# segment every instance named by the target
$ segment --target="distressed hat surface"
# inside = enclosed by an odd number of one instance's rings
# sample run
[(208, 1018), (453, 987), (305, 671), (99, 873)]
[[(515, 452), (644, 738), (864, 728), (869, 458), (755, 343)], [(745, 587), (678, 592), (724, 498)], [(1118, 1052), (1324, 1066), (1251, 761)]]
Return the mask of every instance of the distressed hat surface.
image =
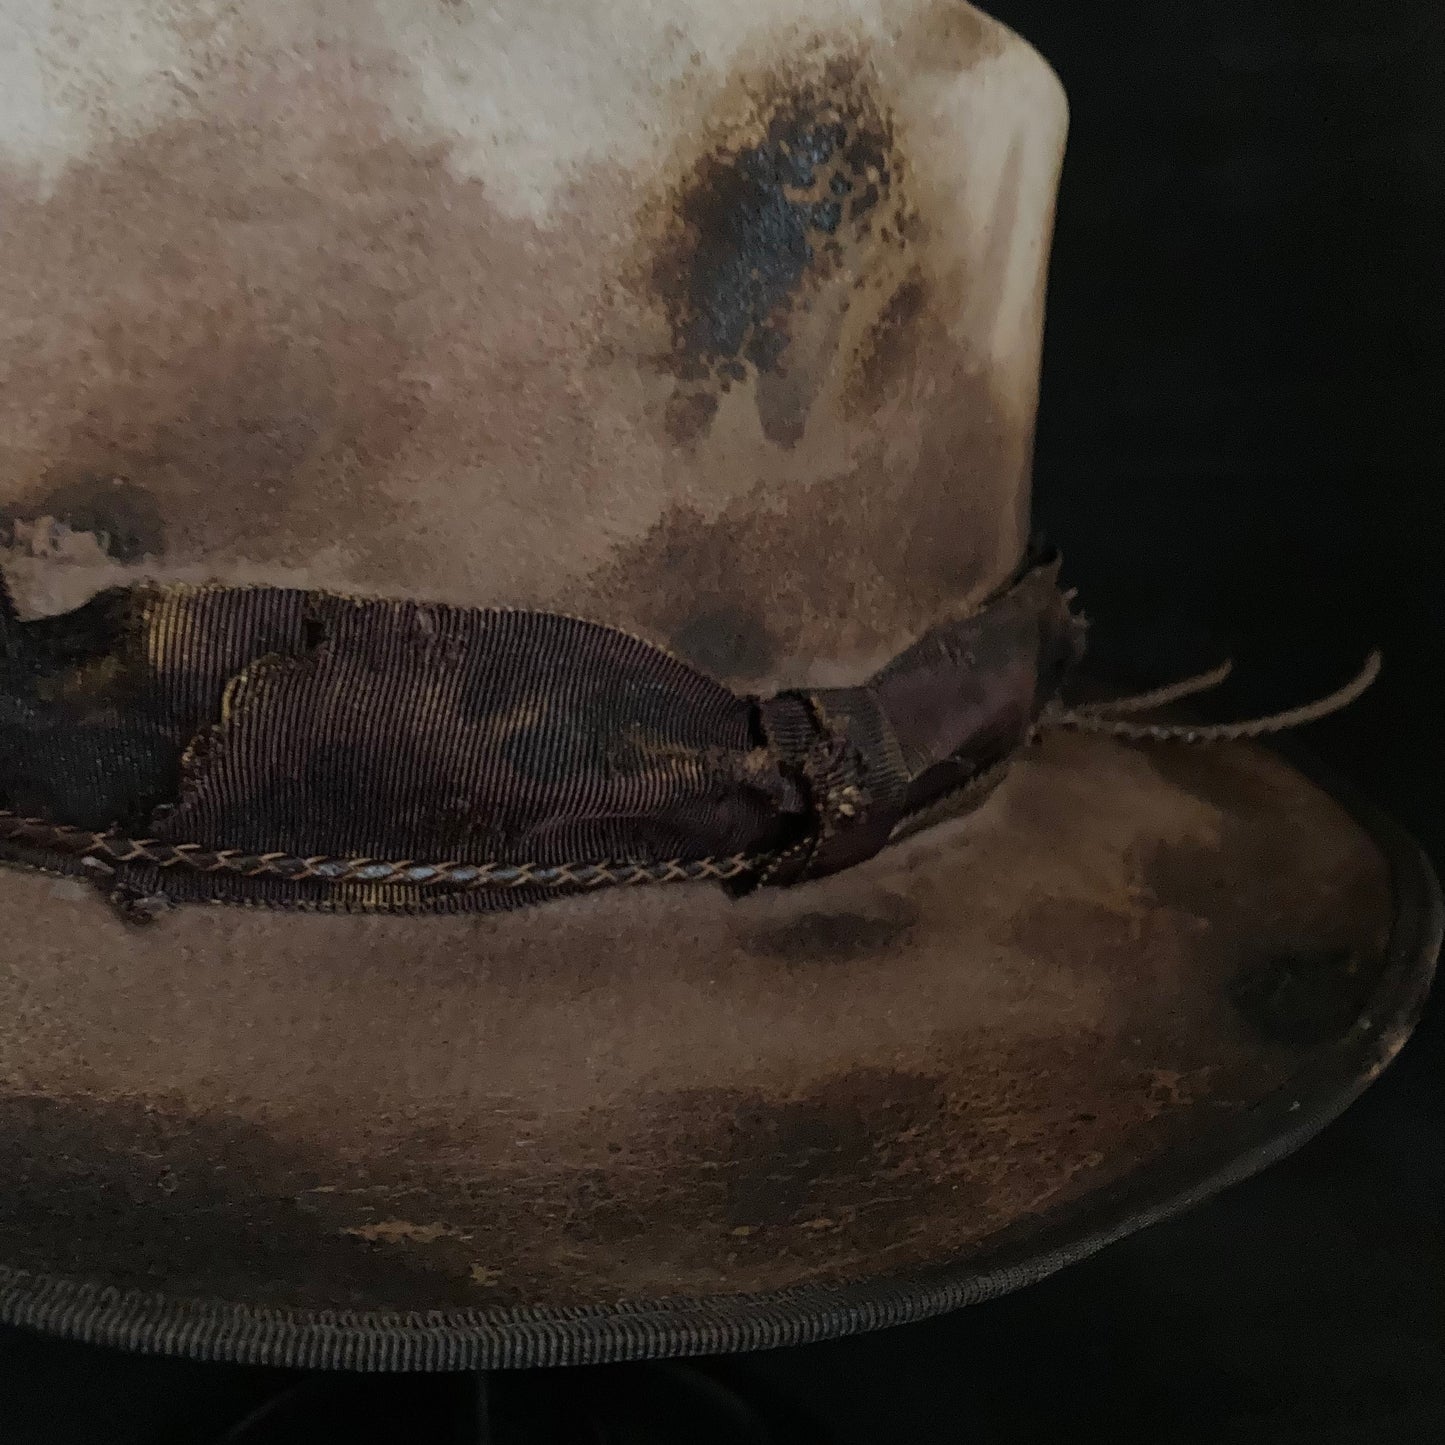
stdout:
[(1221, 726), (1169, 712), (1210, 677), (1113, 700), (1080, 690), (1085, 631), (1054, 554), (1029, 536), (1029, 483), (1049, 236), (1067, 112), (1055, 75), (1022, 39), (953, 0), (549, 0), (50, 5), (0, 0), (0, 1318), (90, 1339), (237, 1361), (388, 1368), (555, 1363), (763, 1347), (915, 1318), (1029, 1282), (1264, 1165), (1324, 1126), (1394, 1056), (1419, 1009), (1440, 935), (1437, 887), (1418, 849), (1370, 809), (1250, 740), (1343, 705), (1370, 679), (1279, 717)]

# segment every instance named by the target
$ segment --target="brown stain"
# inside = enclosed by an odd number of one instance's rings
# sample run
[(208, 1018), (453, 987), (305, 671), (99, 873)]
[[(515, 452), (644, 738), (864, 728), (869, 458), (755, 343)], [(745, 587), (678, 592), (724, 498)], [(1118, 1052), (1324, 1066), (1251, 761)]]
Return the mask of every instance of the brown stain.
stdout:
[[(1133, 884), (1112, 900), (1090, 903), (1041, 896), (1005, 928), (1009, 944), (1078, 974), (1088, 973), (1132, 989), (1136, 1003), (1120, 1020), (1121, 1030), (1156, 1028), (1161, 1004), (1196, 1021), (1193, 1033), (1181, 1033), (1172, 1046), (1175, 1060), (1206, 1070), (1221, 1038), (1232, 1036), (1297, 1049), (1319, 1046), (1341, 1036), (1354, 1024), (1383, 964), (1385, 932), (1362, 932), (1360, 921), (1388, 916), (1387, 882), (1380, 867), (1345, 866), (1323, 854), (1310, 872), (1280, 866), (1296, 843), (1298, 824), (1283, 798), (1246, 771), (1220, 772), (1205, 749), (1159, 747), (1147, 753), (1151, 767), (1188, 795), (1221, 810), (1211, 837), (1140, 840), (1128, 857)], [(1336, 903), (1329, 926), (1322, 925), (1319, 898), (1326, 891)]]
[[(1304, 952), (1312, 951), (1294, 919), (1316, 916), (1319, 890), (1326, 890), (1337, 904), (1332, 927), (1322, 934), (1316, 925), (1309, 930), (1313, 949), (1358, 948), (1372, 936), (1361, 933), (1360, 920), (1385, 917), (1389, 893), (1387, 870), (1377, 857), (1368, 868), (1356, 859), (1350, 867), (1349, 834), (1337, 825), (1334, 837), (1322, 826), (1313, 870), (1284, 876), (1278, 861), (1293, 834), (1288, 780), (1276, 771), (1238, 769), (1221, 777), (1208, 748), (1151, 748), (1147, 754), (1151, 768), (1171, 785), (1221, 811), (1218, 835), (1210, 845), (1179, 843), (1157, 846), (1145, 860), (1145, 877), (1156, 899), (1170, 907), (1212, 919), (1215, 932), (1257, 939), (1259, 948), (1285, 948), (1295, 941)], [(1273, 911), (1282, 916), (1266, 930), (1261, 925), (1260, 894), (1266, 890), (1276, 899)], [(1376, 929), (1372, 937), (1383, 954), (1384, 934)], [(1280, 893), (1282, 875), (1296, 893)], [(1317, 810), (1327, 814), (1334, 806), (1318, 801)], [(1251, 888), (1239, 888), (1240, 879), (1249, 880)]]
[(554, 359), (583, 320), (569, 311), (587, 228), (577, 224), (559, 241), (494, 209), (480, 184), (454, 169), (446, 140), (400, 141), (377, 94), (393, 82), (382, 62), (352, 70), (323, 54), (267, 55), (244, 69), (220, 58), (201, 113), (182, 116), (137, 137), (120, 137), (67, 169), (43, 196), (19, 173), (0, 173), (0, 226), (7, 262), (0, 303), (19, 320), (0, 349), (5, 411), (28, 425), (9, 427), (0, 533), (16, 548), (16, 521), (42, 518), (99, 537), (113, 560), (155, 557), (233, 567), (239, 558), (303, 569), (322, 553), (351, 581), (382, 586), (435, 567), (424, 538), (444, 520), (431, 515), (438, 480), (492, 465), (502, 477), (551, 452), (563, 486), (591, 447), (587, 407)]
[[(0, 1212), (0, 1254), (9, 1266), (101, 1278), (118, 1285), (294, 1306), (436, 1307), (460, 1303), (589, 1303), (666, 1279), (659, 1292), (778, 1288), (967, 1253), (1044, 1207), (1078, 1196), (1108, 1158), (1113, 1176), (1179, 1129), (1193, 1102), (1188, 1092), (1160, 1090), (1149, 1068), (1115, 1057), (1101, 1067), (1095, 1041), (1000, 1047), (979, 1034), (955, 1042), (966, 1070), (851, 1069), (804, 1093), (743, 1087), (638, 1096), (589, 1111), (571, 1131), (558, 1119), (543, 1128), (505, 1101), (464, 1139), (454, 1128), (381, 1119), (369, 1158), (342, 1161), (321, 1137), (305, 1147), (223, 1115), (198, 1116), (167, 1099), (131, 1104), (82, 1099), (9, 1098), (0, 1110), (0, 1162), (19, 1183)], [(1092, 1078), (1060, 1104), (1061, 1076)], [(108, 1224), (77, 1242), (70, 1231), (104, 1217)], [(477, 1259), (505, 1262), (478, 1279)]]
[(906, 377), (913, 350), (915, 330), (924, 316), (929, 297), (928, 284), (921, 271), (915, 268), (899, 284), (890, 296), (870, 328), (854, 369), (852, 393), (864, 406), (874, 402), (892, 381)]
[(84, 476), (68, 482), (59, 482), (28, 505), (0, 506), (0, 551), (17, 548), (37, 552), (50, 542), (53, 528), (93, 536), (102, 552), (117, 562), (128, 563), (164, 553), (166, 528), (164, 514), (151, 493), (121, 476)]
[(0, 1213), (0, 1257), (7, 1267), (57, 1273), (72, 1278), (104, 1277), (117, 1288), (158, 1289), (176, 1296), (273, 1299), (318, 1307), (389, 1300), (402, 1307), (442, 1298), (464, 1304), (471, 1291), (430, 1268), (416, 1251), (392, 1249), (330, 1226), (322, 1209), (308, 1208), (308, 1200), (333, 1198), (307, 1192), (326, 1183), (315, 1162), (287, 1148), (254, 1125), (231, 1116), (189, 1114), (172, 1101), (51, 1098), (10, 1094), (0, 1100), (0, 1172), (6, 1180), (6, 1206)]
[[(630, 1221), (618, 1247), (648, 1231), (701, 1288), (714, 1278), (736, 1289), (773, 1289), (975, 1253), (1004, 1228), (1024, 1232), (1101, 1181), (1126, 1173), (1143, 1157), (1185, 1131), (1196, 1099), (1189, 1089), (1160, 1090), (1147, 1042), (1133, 1056), (1095, 1035), (1001, 1042), (965, 1028), (946, 1042), (947, 1068), (847, 1067), (816, 1088), (801, 1092), (733, 1088), (683, 1091), (627, 1101), (634, 1122), (627, 1139), (586, 1174), (588, 1198), (607, 1200), (606, 1218)], [(618, 1137), (618, 1123), (601, 1109), (585, 1126), (599, 1137)], [(1216, 1087), (1211, 1101), (1221, 1117), (1238, 1104)]]
[[(634, 269), (634, 285), (665, 307), (672, 347), (657, 362), (673, 379), (667, 424), (695, 456), (730, 443), (740, 415), (724, 406), (739, 390), (751, 396), (763, 435), (806, 460), (809, 427), (853, 436), (852, 462), (832, 475), (762, 481), (720, 508), (689, 498), (673, 502), (646, 535), (621, 547), (566, 604), (596, 612), (624, 603), (628, 623), (736, 687), (790, 683), (824, 657), (862, 657), (875, 664), (1012, 571), (1026, 536), (1032, 417), (996, 386), (986, 359), (970, 338), (987, 335), (988, 311), (1016, 239), (1018, 151), (1012, 156), (986, 254), (972, 268), (945, 254), (910, 195), (907, 139), (888, 112), (883, 87), (866, 64), (854, 59), (733, 79), (703, 133), (715, 137), (701, 156), (672, 162), (677, 175), (644, 212), (657, 251)], [(814, 232), (811, 208), (841, 180), (842, 217), (824, 238)]]
[(658, 238), (647, 261), (636, 266), (634, 285), (646, 302), (662, 303), (672, 346), (657, 361), (677, 382), (666, 411), (669, 434), (681, 444), (704, 436), (722, 395), (741, 385), (752, 389), (762, 430), (777, 446), (794, 447), (804, 436), (808, 415), (831, 365), (838, 328), (856, 278), (868, 270), (877, 232), (901, 225), (906, 161), (875, 80), (859, 59), (833, 56), (761, 74), (734, 76), (702, 132), (711, 139), (704, 153), (671, 164), (682, 175), (648, 206)]
[(708, 1099), (708, 1110), (722, 1120), (722, 1127), (707, 1144), (718, 1152), (725, 1218), (733, 1229), (811, 1231), (876, 1213), (878, 1206), (869, 1196), (883, 1180), (905, 1190), (925, 1170), (927, 1154), (917, 1148), (917, 1120), (948, 1112), (946, 1083), (930, 1076), (903, 1071), (858, 1069), (837, 1080), (826, 1092), (763, 1104), (741, 1092)]
[(782, 925), (761, 928), (743, 933), (738, 941), (743, 951), (791, 965), (865, 958), (905, 947), (921, 916), (917, 903), (903, 895), (885, 895), (867, 911), (834, 912), (808, 911)]
[[(780, 490), (761, 484), (711, 518), (689, 503), (673, 506), (643, 539), (621, 549), (567, 604), (596, 614), (626, 597), (630, 624), (664, 640), (678, 655), (735, 686), (797, 683), (816, 655), (860, 655), (876, 665), (926, 631), (940, 615), (976, 595), (1016, 557), (1015, 528), (965, 485), (962, 468), (997, 477), (1017, 497), (1025, 497), (1028, 451), (1021, 430), (965, 350), (935, 333), (926, 345), (915, 341), (899, 383), (901, 397), (935, 384), (950, 404), (917, 412), (917, 455), (902, 467), (887, 461), (888, 438), (871, 441), (855, 466), (833, 478)], [(736, 641), (721, 649), (714, 640), (714, 618), (726, 617)], [(778, 674), (784, 662), (795, 675)]]
[(1012, 37), (1007, 29), (971, 5), (954, 0), (935, 0), (934, 4), (910, 9), (907, 18), (898, 29), (895, 44), (901, 63), (910, 70), (956, 74), (970, 69), (1002, 53), (1008, 46)]
[[(1362, 936), (1358, 920), (1385, 916), (1388, 883), (1381, 870), (1356, 869), (1343, 878), (1293, 880), (1293, 894), (1281, 876), (1278, 859), (1290, 845), (1291, 821), (1268, 790), (1240, 788), (1230, 800), (1218, 838), (1209, 845), (1176, 842), (1156, 845), (1141, 862), (1149, 902), (1210, 923), (1207, 930), (1195, 930), (1195, 945), (1216, 969), (1222, 956), (1232, 974), (1227, 999), (1239, 1022), (1263, 1039), (1294, 1048), (1316, 1047), (1343, 1036), (1355, 1023), (1381, 967), (1387, 940), (1384, 932)], [(1201, 759), (1179, 749), (1152, 758), (1155, 768), (1190, 793), (1202, 796), (1210, 781)], [(1332, 929), (1301, 928), (1301, 920), (1313, 917), (1311, 892), (1325, 886), (1340, 900), (1340, 918)], [(1252, 880), (1253, 887), (1240, 887), (1240, 877)], [(1267, 901), (1258, 896), (1262, 887), (1270, 892)]]
[(1246, 961), (1235, 980), (1232, 995), (1236, 1009), (1268, 1039), (1299, 1048), (1320, 1046), (1342, 1038), (1357, 1024), (1371, 992), (1378, 969), (1378, 960), (1350, 948), (1320, 949), (1307, 946), (1292, 953), (1279, 952)]
[(674, 651), (711, 675), (720, 677), (759, 676), (765, 674), (776, 660), (778, 643), (771, 633), (767, 618), (755, 607), (701, 589), (691, 600), (689, 615), (671, 635), (670, 642)]
[(379, 1118), (367, 1158), (342, 1158), (322, 1137), (306, 1142), (222, 1113), (195, 1114), (175, 1099), (112, 1100), (11, 1095), (0, 1101), (0, 1167), (11, 1182), (0, 1210), (0, 1257), (7, 1266), (165, 1293), (294, 1308), (423, 1308), (530, 1303), (591, 1304), (620, 1297), (772, 1289), (853, 1278), (860, 1269), (903, 1268), (976, 1252), (1003, 1228), (1036, 1225), (1047, 1209), (1077, 1198), (1101, 1173), (1112, 1178), (1178, 1131), (1193, 1100), (1155, 1088), (1153, 1075), (1126, 1060), (1093, 1067), (1093, 1085), (1058, 1103), (1059, 1073), (1088, 1069), (1091, 1048), (1019, 1047), (1006, 1057), (984, 1036), (959, 1037), (966, 1072), (854, 1067), (805, 1092), (744, 1086), (635, 1095), (588, 1111), (574, 1122), (537, 1120), (507, 1099), (464, 1134), (438, 1120)]

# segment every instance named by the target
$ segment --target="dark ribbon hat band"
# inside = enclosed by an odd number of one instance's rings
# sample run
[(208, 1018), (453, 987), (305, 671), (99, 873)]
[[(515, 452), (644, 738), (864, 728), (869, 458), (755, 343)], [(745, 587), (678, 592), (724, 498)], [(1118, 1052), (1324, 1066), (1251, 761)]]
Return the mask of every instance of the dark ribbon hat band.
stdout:
[(556, 614), (372, 601), (288, 589), (155, 586), (105, 592), (72, 613), (21, 623), (7, 604), (0, 614), (0, 858), (95, 877), (143, 913), (165, 901), (205, 900), (359, 908), (450, 909), (506, 906), (608, 884), (711, 877), (738, 886), (792, 883), (857, 865), (952, 800), (969, 798), (1026, 740), (1082, 649), (1082, 626), (1058, 588), (1058, 558), (1036, 554), (1008, 587), (972, 615), (940, 624), (860, 687), (785, 691), (766, 699), (739, 696), (666, 652), (616, 629)]
[(142, 921), (183, 900), (412, 912), (509, 907), (604, 886), (711, 879), (738, 890), (820, 877), (865, 861), (891, 842), (978, 803), (1040, 727), (1096, 731), (1127, 741), (1195, 743), (1249, 739), (1303, 725), (1351, 703), (1378, 675), (1377, 655), (1342, 689), (1295, 709), (1235, 723), (1191, 725), (1140, 717), (1218, 684), (1229, 666), (1137, 696), (1066, 709), (1057, 694), (1083, 649), (1083, 625), (1058, 587), (1058, 557), (1035, 554), (1008, 586), (974, 614), (939, 624), (860, 687), (786, 690), (766, 699), (739, 696), (658, 648), (616, 629), (556, 614), (368, 601), (288, 589), (157, 586), (107, 591), (72, 613), (21, 623), (0, 581), (0, 862), (93, 877), (130, 916)]

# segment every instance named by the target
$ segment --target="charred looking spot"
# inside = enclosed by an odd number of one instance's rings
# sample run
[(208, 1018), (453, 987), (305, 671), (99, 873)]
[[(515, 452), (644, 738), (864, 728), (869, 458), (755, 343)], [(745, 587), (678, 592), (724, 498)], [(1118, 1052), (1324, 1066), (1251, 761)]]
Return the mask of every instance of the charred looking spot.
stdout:
[(882, 895), (875, 910), (866, 913), (809, 911), (784, 924), (767, 926), (742, 939), (742, 948), (755, 955), (770, 958), (794, 967), (815, 962), (842, 962), (870, 958), (907, 942), (921, 916), (917, 905), (901, 895)]
[(302, 618), (302, 647), (307, 652), (314, 652), (328, 641), (329, 631), (324, 620), (313, 612), (306, 612)]
[[(262, 1297), (288, 1280), (297, 1290), (288, 1298), (319, 1306), (369, 1290), (378, 1298), (432, 1304), (447, 1297), (448, 1287), (421, 1252), (377, 1249), (325, 1220), (329, 1195), (316, 1192), (322, 1180), (311, 1157), (281, 1147), (254, 1126), (230, 1114), (186, 1115), (169, 1104), (12, 1094), (0, 1100), (0, 1169), (8, 1183), (0, 1234), (5, 1260), (24, 1268), (104, 1274), (116, 1287), (153, 1287), (161, 1276), (177, 1291), (245, 1293), (247, 1280), (266, 1279)], [(449, 1292), (459, 1301), (472, 1299), (461, 1280)], [(316, 1284), (323, 1274), (333, 1295)]]
[(5, 806), (28, 815), (61, 818), (87, 827), (144, 826), (155, 808), (176, 795), (180, 750), (144, 703), (144, 652), (134, 607), (127, 593), (110, 589), (71, 613), (0, 626), (0, 794)]
[(1266, 1036), (1278, 1042), (1308, 1049), (1341, 1037), (1354, 1025), (1367, 1001), (1375, 979), (1375, 967), (1354, 950), (1343, 948), (1292, 954), (1277, 953), (1245, 964), (1236, 976), (1231, 992), (1237, 1010)]
[(712, 675), (722, 677), (754, 677), (763, 675), (774, 662), (777, 646), (764, 619), (756, 610), (718, 599), (711, 599), (694, 612), (671, 634), (671, 648), (680, 656)]
[[(719, 1113), (731, 1102), (732, 1111), (696, 1153), (716, 1154), (724, 1208), (735, 1229), (753, 1231), (828, 1232), (845, 1213), (860, 1230), (896, 1228), (896, 1218), (878, 1195), (914, 1195), (928, 1190), (941, 1163), (939, 1140), (948, 1133), (952, 1104), (942, 1080), (921, 1073), (861, 1068), (832, 1080), (827, 1091), (789, 1099), (768, 1100), (762, 1108), (740, 1091), (719, 1091), (715, 1106)], [(874, 1192), (866, 1181), (889, 1180), (888, 1190)]]
[(759, 106), (758, 139), (723, 144), (696, 162), (671, 206), (671, 235), (652, 266), (651, 284), (667, 308), (672, 342), (666, 364), (681, 384), (670, 408), (669, 427), (675, 441), (695, 440), (711, 422), (719, 394), (747, 376), (786, 372), (794, 315), (807, 308), (809, 294), (845, 265), (845, 244), (867, 233), (873, 211), (887, 198), (898, 170), (891, 127), (862, 92), (855, 72), (834, 65), (820, 81), (782, 90)]
[[(47, 525), (94, 536), (100, 549), (117, 562), (130, 563), (164, 552), (165, 524), (159, 507), (149, 491), (123, 478), (103, 476), (81, 479), (56, 486), (29, 505), (0, 508), (0, 547), (15, 548), (27, 545), (20, 534), (23, 528)], [(44, 538), (28, 545), (44, 545)]]

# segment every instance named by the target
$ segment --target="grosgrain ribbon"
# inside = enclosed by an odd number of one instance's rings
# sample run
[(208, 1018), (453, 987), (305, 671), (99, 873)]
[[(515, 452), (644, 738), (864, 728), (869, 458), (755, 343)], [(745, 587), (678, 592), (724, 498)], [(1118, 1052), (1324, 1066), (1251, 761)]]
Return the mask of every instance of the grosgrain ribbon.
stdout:
[(351, 599), (283, 589), (152, 587), (107, 592), (73, 613), (26, 623), (0, 608), (0, 801), (0, 861), (92, 876), (135, 918), (190, 900), (413, 911), (503, 907), (600, 887), (711, 879), (735, 889), (790, 884), (855, 866), (905, 836), (980, 803), (1027, 742), (1047, 727), (1102, 732), (1127, 740), (1205, 742), (1259, 736), (1308, 723), (1353, 701), (1378, 674), (1378, 656), (1345, 688), (1297, 709), (1237, 723), (1187, 726), (1141, 716), (1221, 683), (1228, 666), (1136, 696), (1066, 708), (1059, 689), (1082, 653), (1083, 625), (1058, 587), (1058, 557), (1035, 555), (1010, 585), (974, 613), (939, 624), (859, 687), (787, 690), (765, 700), (739, 696), (653, 645), (615, 629), (550, 613), (487, 611)]

